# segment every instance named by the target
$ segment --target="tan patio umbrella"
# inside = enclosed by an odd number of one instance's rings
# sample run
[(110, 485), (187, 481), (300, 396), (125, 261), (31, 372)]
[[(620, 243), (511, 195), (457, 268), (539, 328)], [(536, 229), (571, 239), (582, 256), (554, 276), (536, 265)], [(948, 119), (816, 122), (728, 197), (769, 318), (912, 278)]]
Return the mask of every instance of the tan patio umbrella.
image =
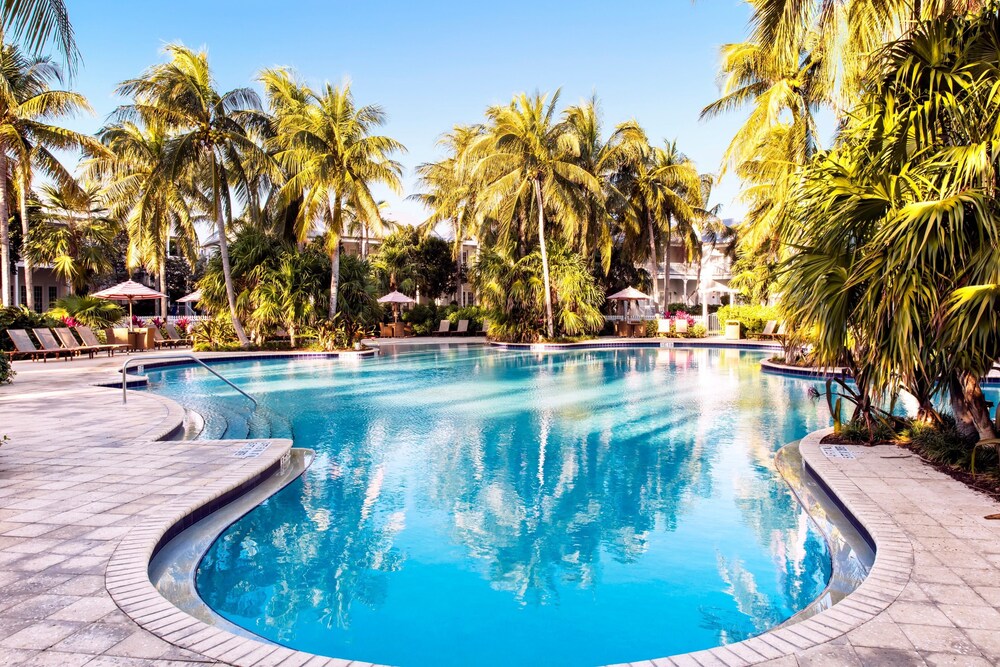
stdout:
[(93, 293), (91, 296), (108, 300), (127, 301), (129, 306), (129, 330), (132, 331), (132, 303), (136, 300), (148, 300), (164, 298), (166, 295), (134, 281), (129, 280), (112, 287)]
[(201, 290), (197, 290), (193, 292), (182, 297), (177, 299), (177, 303), (193, 303), (197, 302), (201, 300), (202, 296)]
[(415, 300), (408, 296), (398, 291), (393, 291), (378, 299), (378, 303), (388, 303), (392, 304), (394, 316), (394, 321), (398, 322), (399, 315), (398, 311), (400, 304), (410, 304), (415, 303)]
[(650, 296), (632, 287), (628, 287), (606, 298), (607, 301), (622, 301), (625, 305), (626, 313), (627, 315), (628, 302), (635, 301), (635, 302), (652, 300)]

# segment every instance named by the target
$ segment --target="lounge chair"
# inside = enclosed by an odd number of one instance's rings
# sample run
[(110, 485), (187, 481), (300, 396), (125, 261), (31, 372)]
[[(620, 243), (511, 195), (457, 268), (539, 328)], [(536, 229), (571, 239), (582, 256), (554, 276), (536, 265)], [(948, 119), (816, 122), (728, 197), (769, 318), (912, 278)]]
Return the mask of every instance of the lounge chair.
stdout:
[(450, 333), (450, 321), (446, 319), (440, 320), (439, 329), (435, 332), (438, 334), (442, 334), (446, 335)]
[(153, 339), (153, 346), (157, 349), (165, 347), (175, 347), (175, 342), (164, 338), (161, 331), (158, 327), (152, 326), (150, 329)]
[(67, 357), (67, 360), (82, 351), (75, 348), (65, 348), (58, 342), (49, 329), (45, 328), (32, 328), (32, 332), (44, 350), (55, 353), (61, 353)]
[(782, 322), (779, 327), (777, 331), (773, 334), (773, 338), (777, 340), (784, 339), (787, 335), (787, 322)]
[(380, 324), (380, 336), (384, 338), (390, 338), (394, 336), (394, 329), (392, 323), (388, 324)]
[(751, 337), (757, 339), (766, 339), (774, 337), (774, 332), (777, 325), (778, 324), (776, 320), (769, 320), (766, 324), (762, 332), (756, 334), (752, 334)]
[(657, 336), (668, 336), (671, 332), (671, 324), (669, 319), (660, 318), (657, 322)]
[(100, 351), (98, 347), (90, 346), (86, 344), (82, 344), (77, 340), (72, 332), (69, 328), (63, 327), (54, 329), (54, 331), (59, 340), (65, 348), (80, 353), (87, 353), (90, 358), (93, 358), (94, 354)]
[(676, 318), (675, 321), (675, 330), (677, 334), (686, 334), (688, 331), (688, 320), (685, 318)]
[(113, 356), (114, 351), (128, 351), (128, 344), (118, 344), (109, 339), (107, 343), (102, 344), (89, 326), (77, 326), (76, 331), (85, 345), (109, 352), (109, 356)]
[(53, 351), (36, 348), (27, 331), (23, 330), (8, 329), (7, 332), (15, 347), (15, 351), (7, 353), (11, 358), (18, 357), (26, 357), (35, 360), (42, 358), (44, 363), (48, 357), (71, 356), (71, 353), (61, 349)]
[(165, 324), (166, 335), (168, 340), (173, 341), (175, 345), (182, 346), (190, 345), (191, 341), (190, 337), (185, 335), (181, 335), (177, 329), (175, 324), (169, 322)]
[(469, 320), (459, 320), (456, 330), (454, 332), (450, 332), (454, 335), (466, 335), (468, 332), (469, 324)]

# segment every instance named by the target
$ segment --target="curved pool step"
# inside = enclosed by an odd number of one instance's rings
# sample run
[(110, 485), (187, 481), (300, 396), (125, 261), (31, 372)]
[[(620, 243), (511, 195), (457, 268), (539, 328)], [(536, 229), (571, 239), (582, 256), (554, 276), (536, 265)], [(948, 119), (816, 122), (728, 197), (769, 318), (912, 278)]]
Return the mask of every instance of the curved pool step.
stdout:
[(216, 440), (225, 438), (226, 434), (229, 429), (229, 423), (227, 417), (212, 406), (201, 404), (194, 409), (200, 414), (203, 419), (203, 426), (197, 438), (201, 440)]

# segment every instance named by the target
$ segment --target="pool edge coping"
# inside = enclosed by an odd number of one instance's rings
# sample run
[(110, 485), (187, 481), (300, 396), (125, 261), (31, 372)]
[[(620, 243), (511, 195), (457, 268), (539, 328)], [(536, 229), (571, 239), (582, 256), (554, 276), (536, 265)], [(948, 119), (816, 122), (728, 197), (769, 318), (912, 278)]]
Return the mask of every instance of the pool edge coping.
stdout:
[[(717, 661), (730, 666), (754, 665), (789, 656), (838, 639), (884, 612), (899, 596), (909, 581), (914, 561), (912, 544), (901, 528), (819, 450), (820, 440), (833, 430), (828, 428), (810, 433), (801, 439), (800, 451), (807, 469), (832, 491), (832, 496), (871, 535), (876, 547), (875, 561), (866, 579), (844, 599), (816, 615), (790, 625), (784, 625), (741, 642), (627, 664), (637, 667), (659, 667)], [(105, 575), (105, 587), (120, 609), (146, 631), (171, 644), (225, 663), (244, 667), (275, 665), (290, 658), (328, 667), (377, 667), (372, 663), (326, 657), (234, 634), (190, 616), (161, 595), (149, 579), (148, 570), (156, 545), (174, 527), (217, 498), (232, 491), (274, 466), (293, 444), (292, 440), (257, 438), (284, 446), (274, 448), (252, 469), (224, 475), (201, 492), (159, 508), (126, 534), (109, 560)], [(166, 397), (151, 394), (164, 403), (183, 412), (181, 405)], [(177, 427), (166, 429), (164, 437)], [(218, 441), (236, 443), (242, 440)]]
[(651, 660), (620, 664), (612, 667), (665, 667), (670, 665), (711, 664), (720, 663), (733, 667), (760, 664), (794, 655), (841, 638), (886, 611), (899, 597), (909, 582), (914, 563), (913, 546), (903, 529), (887, 514), (820, 450), (821, 440), (834, 429), (828, 428), (812, 432), (801, 439), (799, 447), (806, 470), (832, 492), (832, 499), (842, 504), (845, 511), (869, 533), (875, 545), (875, 562), (863, 582), (846, 597), (829, 608), (799, 622), (781, 626), (740, 642)]

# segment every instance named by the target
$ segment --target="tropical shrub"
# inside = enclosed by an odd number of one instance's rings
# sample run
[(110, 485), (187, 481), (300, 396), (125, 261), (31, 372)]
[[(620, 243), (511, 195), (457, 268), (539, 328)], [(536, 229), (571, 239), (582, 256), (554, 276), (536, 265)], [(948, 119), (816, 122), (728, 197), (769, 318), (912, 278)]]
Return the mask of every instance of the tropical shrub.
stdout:
[[(545, 332), (545, 296), (540, 252), (533, 252), (520, 259), (514, 259), (508, 254), (495, 248), (482, 251), (470, 274), (470, 278), (479, 296), (483, 314), (490, 322), (487, 334), (492, 339), (510, 342), (533, 342), (539, 340)], [(553, 243), (548, 254), (553, 313), (557, 338), (598, 333), (606, 323), (600, 310), (604, 297), (582, 257), (563, 246)]]
[(753, 305), (727, 305), (719, 308), (718, 313), (719, 322), (724, 325), (727, 320), (738, 320), (746, 332), (752, 334), (762, 332), (768, 321), (782, 319), (779, 309), (773, 306)]
[(47, 314), (52, 318), (64, 320), (70, 318), (83, 325), (95, 328), (103, 328), (112, 326), (120, 321), (124, 315), (124, 309), (114, 302), (90, 296), (82, 296), (73, 294), (59, 299)]
[(60, 321), (45, 314), (39, 314), (23, 306), (15, 307), (0, 308), (0, 350), (10, 351), (14, 349), (13, 343), (9, 336), (5, 333), (7, 329), (19, 329), (28, 330), (32, 328), (46, 328), (62, 326)]
[(469, 320), (469, 331), (482, 331), (486, 316), (482, 308), (475, 306), (456, 307), (452, 306), (445, 309), (447, 312), (447, 318), (453, 326), (457, 325), (460, 320)]
[(783, 310), (801, 325), (815, 329), (814, 351), (820, 364), (849, 366), (857, 392), (855, 417), (869, 421), (903, 389), (916, 399), (920, 421), (941, 422), (936, 396), (947, 394), (961, 434), (987, 440), (997, 436), (979, 381), (991, 367), (1000, 348), (1000, 258), (996, 250), (1000, 234), (1000, 201), (997, 196), (1000, 155), (995, 149), (1000, 125), (1000, 50), (996, 49), (1000, 17), (995, 3), (978, 13), (915, 23), (907, 35), (876, 54), (864, 92), (843, 123), (834, 149), (817, 154), (804, 168), (789, 199), (784, 242), (795, 251), (779, 265)]
[(13, 370), (11, 360), (9, 356), (4, 354), (0, 354), (0, 385), (8, 384), (12, 382), (16, 372)]
[(193, 344), (195, 351), (226, 349), (238, 344), (238, 339), (228, 313), (224, 313), (209, 320), (205, 320), (199, 323), (192, 329), (191, 334)]

